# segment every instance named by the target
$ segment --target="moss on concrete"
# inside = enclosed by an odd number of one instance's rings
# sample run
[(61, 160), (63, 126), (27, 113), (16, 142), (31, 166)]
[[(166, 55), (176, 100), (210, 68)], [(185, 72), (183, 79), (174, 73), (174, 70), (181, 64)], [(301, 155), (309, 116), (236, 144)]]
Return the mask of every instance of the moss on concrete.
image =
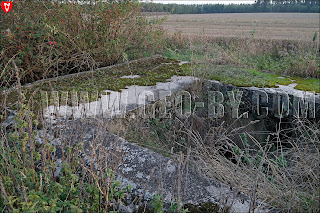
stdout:
[[(23, 89), (22, 91), (26, 96), (27, 101), (32, 95), (36, 99), (40, 100), (40, 93), (35, 91), (50, 91), (87, 92), (90, 94), (97, 93), (99, 94), (105, 90), (120, 91), (126, 87), (131, 85), (148, 86), (154, 85), (158, 82), (163, 82), (175, 75), (181, 76), (186, 74), (185, 70), (186, 66), (183, 67), (179, 65), (179, 61), (162, 58), (151, 58), (148, 60), (139, 61), (119, 66), (110, 67), (99, 69), (94, 72), (86, 73), (81, 73), (78, 75), (67, 76), (64, 78), (60, 78), (53, 80), (47, 80), (29, 87)], [(7, 103), (10, 105), (17, 103), (18, 94), (16, 90), (12, 90), (7, 97)], [(132, 79), (128, 78), (120, 78), (126, 75), (138, 75), (141, 77)], [(89, 96), (90, 101), (98, 99), (96, 96)]]
[(320, 93), (320, 79), (310, 78), (292, 77), (290, 77), (294, 82), (298, 84), (299, 85), (295, 86), (295, 89), (306, 91), (313, 91), (319, 93)]
[[(49, 84), (51, 83), (53, 90), (64, 91), (87, 91), (87, 92), (108, 90), (119, 91), (127, 86), (132, 85), (148, 86), (157, 84), (155, 82), (163, 82), (170, 78), (174, 75), (184, 75), (182, 70), (177, 61), (164, 59), (159, 59), (155, 60), (151, 60), (151, 62), (143, 63), (134, 63), (129, 65), (125, 65), (113, 68), (101, 69), (93, 73), (86, 74), (71, 78), (67, 78), (54, 82), (46, 82), (41, 85), (41, 89), (50, 88)], [(125, 75), (139, 75), (140, 78), (131, 79), (127, 78), (120, 78)]]
[(182, 207), (185, 209), (187, 209), (190, 211), (188, 212), (197, 213), (213, 213), (224, 212), (228, 212), (225, 210), (220, 211), (220, 209), (217, 205), (210, 202), (206, 202), (208, 203), (205, 203), (197, 205), (190, 204), (186, 204)]
[[(26, 96), (27, 101), (31, 97), (39, 100), (40, 96), (40, 92), (34, 92), (42, 90), (47, 91), (53, 90), (56, 91), (73, 91), (77, 92), (84, 91), (88, 92), (89, 94), (94, 93), (100, 94), (104, 90), (120, 91), (126, 87), (132, 85), (149, 86), (154, 85), (158, 82), (164, 82), (169, 79), (174, 75), (194, 75), (203, 77), (207, 79), (217, 80), (225, 84), (231, 84), (237, 86), (247, 87), (251, 86), (262, 87), (277, 87), (277, 84), (284, 85), (295, 83), (299, 84), (294, 88), (306, 91), (314, 91), (320, 94), (320, 79), (282, 76), (270, 73), (265, 73), (260, 71), (232, 66), (200, 64), (186, 64), (180, 65), (178, 61), (172, 59), (160, 58), (151, 58), (148, 60), (138, 61), (124, 65), (99, 69), (94, 72), (87, 73), (83, 73), (53, 80), (47, 80), (33, 86), (23, 89), (23, 92)], [(11, 91), (7, 97), (7, 103), (12, 106), (9, 108), (15, 108), (14, 105), (16, 103), (18, 94), (17, 91)], [(120, 78), (125, 75), (139, 75), (141, 78), (128, 79), (130, 78)], [(90, 101), (97, 99), (97, 96), (89, 96)]]
[(205, 78), (213, 80), (217, 80), (225, 84), (231, 84), (235, 86), (248, 87), (253, 86), (262, 88), (263, 87), (279, 87), (276, 85), (288, 85), (294, 83), (299, 84), (293, 88), (305, 91), (314, 91), (320, 94), (320, 79), (310, 78), (305, 78), (294, 76), (283, 76), (271, 73), (268, 73), (251, 69), (242, 68), (233, 66), (217, 65), (212, 65), (200, 64), (195, 67), (195, 72), (201, 75)]

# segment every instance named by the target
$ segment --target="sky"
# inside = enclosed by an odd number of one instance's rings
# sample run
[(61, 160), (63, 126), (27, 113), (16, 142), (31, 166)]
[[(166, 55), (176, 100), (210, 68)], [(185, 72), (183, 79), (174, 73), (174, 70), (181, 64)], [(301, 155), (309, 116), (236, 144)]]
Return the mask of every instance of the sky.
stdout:
[[(183, 4), (243, 4), (251, 4), (255, 2), (255, 0), (154, 0), (151, 2), (157, 3), (162, 3), (166, 4), (170, 3)], [(152, 1), (150, 0), (142, 0), (145, 2), (150, 2)]]

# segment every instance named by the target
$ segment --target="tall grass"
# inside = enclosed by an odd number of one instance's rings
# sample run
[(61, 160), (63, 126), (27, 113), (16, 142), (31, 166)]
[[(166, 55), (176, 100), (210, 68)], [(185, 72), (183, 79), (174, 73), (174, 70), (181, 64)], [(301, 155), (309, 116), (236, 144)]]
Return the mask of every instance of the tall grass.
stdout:
[(283, 40), (273, 40), (249, 38), (212, 38), (202, 35), (195, 37), (188, 37), (177, 31), (173, 36), (167, 36), (168, 43), (168, 47), (166, 52), (166, 56), (185, 60), (192, 60), (196, 62), (216, 64), (231, 65), (260, 70), (268, 72), (275, 73), (282, 75), (294, 75), (304, 77), (320, 78), (320, 66), (319, 43), (318, 41), (311, 42)]
[[(233, 142), (233, 134), (236, 129), (224, 128), (214, 126), (208, 127), (206, 134), (199, 134), (199, 130), (188, 128), (184, 130), (188, 133), (192, 146), (193, 163), (203, 173), (210, 177), (215, 178), (229, 185), (235, 190), (244, 192), (250, 196), (252, 200), (252, 207), (256, 205), (255, 200), (259, 199), (268, 203), (281, 210), (293, 212), (317, 212), (320, 198), (319, 177), (319, 161), (320, 155), (319, 151), (320, 145), (319, 124), (297, 119), (292, 124), (291, 129), (280, 129), (275, 133), (276, 137), (270, 138), (266, 141), (258, 141), (248, 133), (244, 131), (242, 134), (243, 149)], [(247, 144), (249, 138), (254, 141), (257, 148), (253, 148)], [(232, 157), (226, 157), (226, 153), (232, 153)]]
[[(235, 127), (219, 120), (201, 118), (194, 114), (185, 120), (174, 116), (169, 120), (165, 119), (133, 120), (116, 122), (108, 126), (108, 130), (121, 134), (128, 140), (157, 151), (178, 161), (182, 152), (193, 169), (206, 176), (218, 180), (227, 185), (236, 193), (243, 192), (251, 197), (251, 212), (258, 206), (260, 201), (267, 203), (279, 210), (286, 212), (318, 212), (320, 197), (320, 187), (319, 183), (320, 171), (319, 165), (320, 153), (320, 122), (316, 123), (305, 120), (297, 119), (290, 124), (290, 128), (283, 128), (289, 124), (278, 123), (278, 131), (271, 134), (266, 141), (259, 141), (248, 131), (247, 126)], [(237, 142), (236, 138), (241, 138), (241, 145)], [(122, 126), (121, 130), (115, 126)]]
[[(42, 115), (35, 115), (29, 108), (29, 103), (25, 99), (23, 94), (19, 92), (19, 108), (14, 115), (8, 115), (11, 111), (6, 108), (6, 99), (1, 99), (0, 129), (1, 127), (0, 148), (0, 211), (5, 212), (107, 212), (118, 210), (126, 195), (130, 190), (130, 186), (122, 186), (115, 173), (121, 162), (121, 154), (114, 149), (106, 150), (104, 139), (94, 138), (90, 140), (85, 139), (84, 131), (74, 123), (64, 130), (54, 131), (50, 125), (42, 119)], [(8, 128), (5, 122), (8, 116), (14, 116), (13, 122)], [(97, 126), (100, 132), (105, 133), (103, 126)], [(117, 140), (108, 147), (118, 146)], [(87, 121), (78, 121), (85, 123)]]

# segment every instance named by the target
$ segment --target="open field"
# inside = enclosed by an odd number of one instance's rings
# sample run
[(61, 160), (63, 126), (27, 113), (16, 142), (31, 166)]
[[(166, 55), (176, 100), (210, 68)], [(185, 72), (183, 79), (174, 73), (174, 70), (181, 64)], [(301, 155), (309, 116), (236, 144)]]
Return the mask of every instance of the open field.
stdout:
[(247, 37), (251, 37), (263, 39), (280, 39), (295, 40), (312, 41), (315, 32), (319, 32), (319, 14), (311, 13), (235, 13), (233, 14), (194, 14), (172, 15), (168, 15), (165, 23), (163, 24), (164, 28), (168, 30), (169, 34), (172, 34), (179, 31), (188, 36), (193, 37), (204, 33), (204, 37), (239, 37), (243, 38)]

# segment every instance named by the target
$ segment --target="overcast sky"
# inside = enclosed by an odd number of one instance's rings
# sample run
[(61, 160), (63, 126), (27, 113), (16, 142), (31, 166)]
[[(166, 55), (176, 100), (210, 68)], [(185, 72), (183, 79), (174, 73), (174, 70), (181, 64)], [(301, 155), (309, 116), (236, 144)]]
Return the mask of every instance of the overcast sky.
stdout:
[[(247, 4), (251, 4), (255, 2), (255, 0), (154, 0), (151, 2), (157, 3), (165, 3), (165, 4), (169, 3), (186, 4), (222, 4), (232, 4), (230, 3), (236, 4), (240, 4), (242, 3)], [(142, 0), (145, 1), (150, 2), (152, 1), (150, 0)]]

